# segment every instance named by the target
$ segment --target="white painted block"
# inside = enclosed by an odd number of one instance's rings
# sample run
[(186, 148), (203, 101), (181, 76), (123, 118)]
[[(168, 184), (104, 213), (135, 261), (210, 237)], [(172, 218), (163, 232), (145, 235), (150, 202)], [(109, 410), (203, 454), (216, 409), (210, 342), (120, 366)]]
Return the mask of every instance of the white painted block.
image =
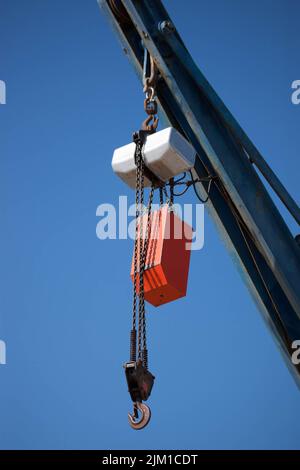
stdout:
[[(196, 153), (192, 145), (175, 129), (170, 127), (148, 136), (145, 143), (144, 152), (145, 164), (159, 179), (165, 182), (171, 178), (176, 176), (183, 172), (193, 168), (195, 161)], [(131, 143), (115, 150), (113, 155), (112, 164), (113, 171), (131, 188), (135, 188), (136, 172), (136, 168), (134, 159), (135, 149), (135, 144)], [(145, 177), (145, 187), (150, 186), (151, 182)]]

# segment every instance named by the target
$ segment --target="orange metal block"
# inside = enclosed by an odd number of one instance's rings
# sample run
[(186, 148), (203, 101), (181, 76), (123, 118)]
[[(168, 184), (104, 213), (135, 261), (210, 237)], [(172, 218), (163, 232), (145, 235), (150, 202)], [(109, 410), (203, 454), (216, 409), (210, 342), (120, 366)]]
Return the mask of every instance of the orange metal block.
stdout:
[[(172, 301), (186, 295), (190, 256), (190, 245), (192, 238), (192, 227), (180, 219), (167, 205), (158, 210), (151, 213), (151, 227), (146, 258), (146, 263), (144, 275), (144, 291), (145, 299), (154, 306), (158, 306)], [(147, 216), (143, 216), (143, 232), (145, 232), (147, 221)], [(131, 269), (131, 278), (134, 279), (134, 260), (133, 258)], [(139, 293), (139, 275), (137, 275), (137, 293)], [(139, 252), (138, 254), (138, 267), (139, 265)]]

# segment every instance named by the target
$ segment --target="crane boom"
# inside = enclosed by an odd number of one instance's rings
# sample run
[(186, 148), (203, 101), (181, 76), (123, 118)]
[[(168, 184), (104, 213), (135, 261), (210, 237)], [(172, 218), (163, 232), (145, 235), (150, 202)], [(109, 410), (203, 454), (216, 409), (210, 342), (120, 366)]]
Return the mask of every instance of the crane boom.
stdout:
[[(174, 127), (191, 142), (197, 153), (194, 177), (207, 178), (212, 175), (216, 176), (211, 184), (207, 206), (231, 254), (239, 266), (247, 285), (275, 338), (290, 370), (300, 387), (300, 365), (292, 363), (293, 342), (300, 339), (300, 248), (270, 196), (257, 170), (261, 172), (298, 223), (300, 223), (300, 210), (295, 202), (195, 64), (160, 0), (97, 0), (115, 29), (125, 52), (132, 63), (139, 77), (143, 78), (143, 64), (145, 47), (153, 59), (159, 72), (157, 91), (160, 114), (165, 123)], [(207, 182), (198, 182), (196, 188), (204, 198), (208, 192)]]

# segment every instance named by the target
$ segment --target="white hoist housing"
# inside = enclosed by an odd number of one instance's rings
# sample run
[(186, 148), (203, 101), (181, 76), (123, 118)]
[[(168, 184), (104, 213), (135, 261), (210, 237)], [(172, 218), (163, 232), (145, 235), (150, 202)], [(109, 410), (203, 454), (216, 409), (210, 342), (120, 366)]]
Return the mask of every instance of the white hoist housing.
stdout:
[[(194, 167), (196, 152), (190, 143), (174, 128), (169, 127), (148, 136), (147, 136), (144, 148), (144, 162), (148, 169), (158, 178), (164, 182)], [(114, 172), (130, 187), (134, 189), (136, 182), (135, 147), (135, 142), (115, 149), (112, 160), (112, 167)], [(145, 177), (145, 187), (151, 186), (150, 180)]]

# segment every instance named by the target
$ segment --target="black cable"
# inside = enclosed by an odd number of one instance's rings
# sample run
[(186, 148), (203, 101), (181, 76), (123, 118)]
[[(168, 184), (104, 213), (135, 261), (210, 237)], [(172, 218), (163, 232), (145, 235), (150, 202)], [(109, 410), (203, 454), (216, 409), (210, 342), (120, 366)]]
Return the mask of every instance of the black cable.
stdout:
[(181, 177), (176, 180), (174, 180), (174, 186), (183, 180), (184, 180), (184, 179), (186, 176), (186, 172), (184, 172), (182, 177)]
[(183, 192), (177, 193), (173, 191), (173, 196), (181, 196), (185, 194), (188, 190), (190, 186), (191, 185), (186, 185), (186, 188), (182, 191)]
[[(166, 197), (172, 205), (173, 200), (173, 196), (180, 197), (186, 193), (190, 186), (193, 186), (195, 194), (202, 204), (207, 202), (209, 198), (209, 194), (211, 187), (212, 180), (216, 178), (210, 175), (206, 177), (200, 178), (195, 180), (191, 171), (189, 171), (192, 180), (187, 181), (183, 181), (186, 176), (186, 172), (184, 172), (182, 176), (178, 179), (172, 181), (172, 179), (161, 188), (160, 189), (160, 196), (162, 191), (163, 191)], [(208, 182), (207, 194), (207, 198), (204, 200), (199, 194), (195, 184), (199, 182)], [(185, 185), (186, 187), (184, 190), (178, 193), (174, 192), (174, 186)], [(168, 195), (166, 187), (169, 186), (170, 188), (170, 196)]]
[(212, 177), (210, 178), (209, 179), (209, 183), (207, 191), (207, 197), (205, 200), (201, 198), (201, 197), (198, 192), (196, 186), (196, 180), (195, 182), (191, 169), (189, 172), (191, 177), (192, 183), (193, 188), (196, 196), (199, 200), (200, 202), (204, 204), (208, 201), (209, 197), (210, 188), (211, 188)]

